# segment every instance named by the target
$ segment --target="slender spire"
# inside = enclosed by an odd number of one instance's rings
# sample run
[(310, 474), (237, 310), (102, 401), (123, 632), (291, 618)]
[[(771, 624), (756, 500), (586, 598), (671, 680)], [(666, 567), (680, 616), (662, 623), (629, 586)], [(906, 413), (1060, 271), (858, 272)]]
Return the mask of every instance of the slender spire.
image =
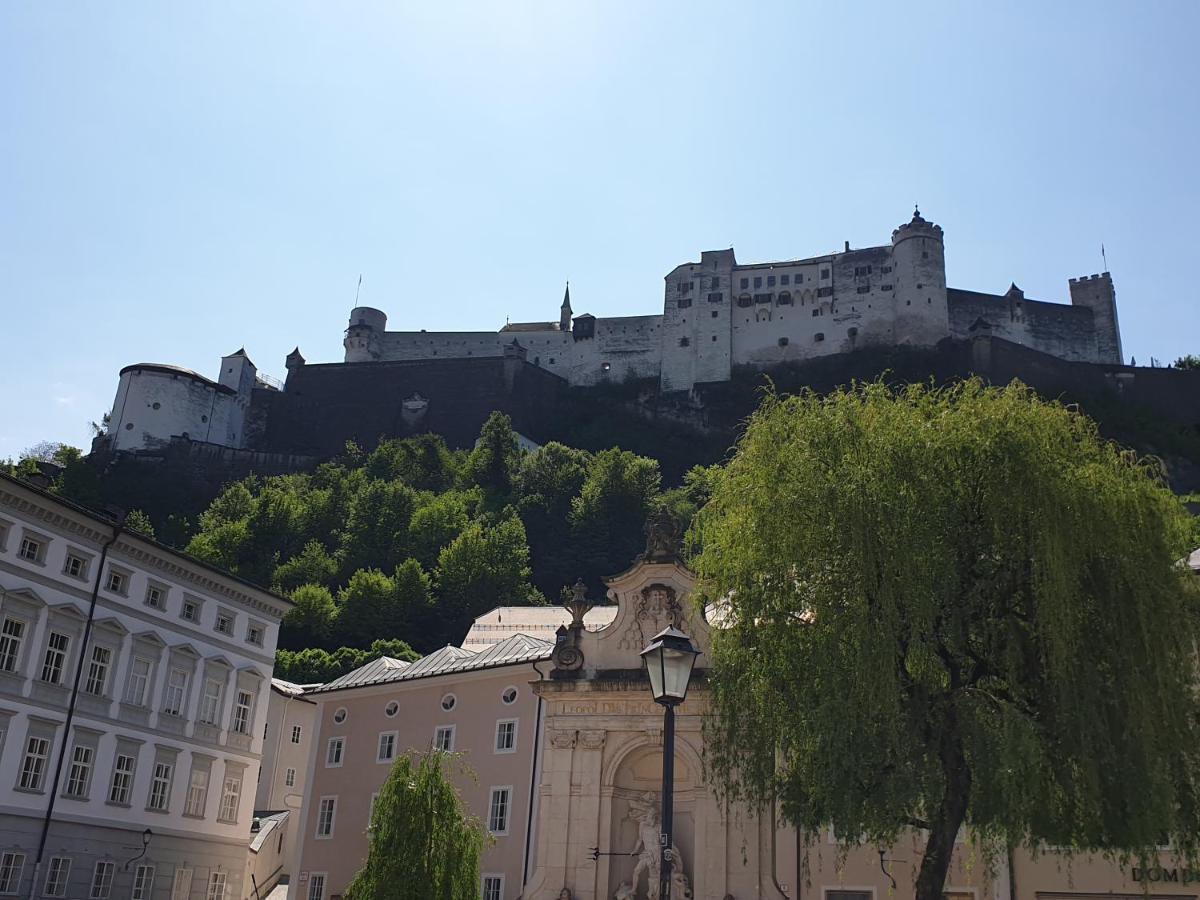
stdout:
[(563, 302), (560, 309), (571, 311), (569, 288), (569, 281), (567, 281)]

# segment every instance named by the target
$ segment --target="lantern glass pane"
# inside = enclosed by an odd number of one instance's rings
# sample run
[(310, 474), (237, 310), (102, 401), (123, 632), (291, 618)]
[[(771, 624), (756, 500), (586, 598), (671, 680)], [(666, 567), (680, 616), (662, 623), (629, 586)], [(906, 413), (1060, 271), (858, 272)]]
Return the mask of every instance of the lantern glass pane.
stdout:
[(662, 698), (664, 682), (662, 665), (663, 651), (661, 647), (645, 656), (647, 669), (651, 684), (652, 696), (656, 699)]
[(662, 690), (666, 696), (682, 700), (686, 694), (691, 671), (695, 657), (693, 653), (663, 647), (663, 668), (664, 672)]

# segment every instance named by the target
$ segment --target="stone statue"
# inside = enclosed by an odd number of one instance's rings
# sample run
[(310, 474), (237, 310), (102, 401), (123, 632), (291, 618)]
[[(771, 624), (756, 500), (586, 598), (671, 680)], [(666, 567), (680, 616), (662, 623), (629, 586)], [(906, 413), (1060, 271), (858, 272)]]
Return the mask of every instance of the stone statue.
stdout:
[[(658, 796), (652, 792), (645, 792), (642, 797), (630, 801), (629, 818), (638, 824), (638, 838), (631, 855), (638, 857), (633, 872), (630, 898), (635, 896), (643, 874), (647, 875), (647, 900), (660, 900), (661, 860), (660, 838), (661, 828), (658, 811)], [(683, 861), (676, 846), (672, 845), (672, 900), (692, 897), (689, 882), (683, 871)]]
[(633, 886), (628, 882), (622, 882), (618, 888), (614, 895), (613, 900), (634, 900), (635, 896), (635, 892)]
[(676, 560), (680, 554), (682, 539), (682, 530), (679, 522), (670, 511), (664, 508), (660, 508), (651, 514), (645, 525), (646, 546), (643, 558), (648, 561)]

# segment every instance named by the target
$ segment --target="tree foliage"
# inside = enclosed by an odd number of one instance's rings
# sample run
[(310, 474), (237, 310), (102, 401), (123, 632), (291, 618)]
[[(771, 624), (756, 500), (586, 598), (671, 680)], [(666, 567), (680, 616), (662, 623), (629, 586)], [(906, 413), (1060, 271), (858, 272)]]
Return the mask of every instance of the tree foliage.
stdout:
[(994, 390), (974, 380), (943, 391), (914, 386), (895, 393), (878, 383), (821, 397), (765, 398), (694, 528), (703, 548), (696, 561), (706, 596), (726, 604), (729, 626), (713, 635), (712, 708), (707, 745), (718, 782), (735, 798), (780, 797), (784, 817), (811, 834), (830, 824), (842, 840), (890, 844), (908, 827), (929, 828), (916, 888), (919, 900), (940, 898), (955, 836), (964, 821), (988, 847), (1024, 843), (1149, 856), (1168, 834), (1183, 857), (1195, 859), (1200, 828), (1200, 705), (1194, 687), (1198, 600), (1196, 580), (1176, 564), (1187, 548), (1189, 521), (1178, 500), (1161, 484), (1159, 467), (1099, 439), (1093, 422), (1060, 405), (1043, 403), (1020, 384)]
[(450, 755), (432, 751), (425, 754), (410, 753), (397, 759), (376, 801), (371, 819), (367, 860), (346, 890), (346, 900), (477, 900), (479, 893), (479, 861), (487, 839), (481, 823), (467, 814), (465, 805), (448, 776), (451, 765), (466, 769)]
[(278, 678), (300, 684), (326, 683), (383, 656), (414, 662), (421, 656), (405, 642), (397, 639), (373, 641), (368, 649), (341, 647), (332, 652), (318, 648), (309, 648), (295, 651), (289, 650), (277, 650), (273, 675)]
[(1186, 370), (1200, 370), (1200, 356), (1193, 354), (1187, 354), (1175, 360), (1173, 367), (1177, 369)]

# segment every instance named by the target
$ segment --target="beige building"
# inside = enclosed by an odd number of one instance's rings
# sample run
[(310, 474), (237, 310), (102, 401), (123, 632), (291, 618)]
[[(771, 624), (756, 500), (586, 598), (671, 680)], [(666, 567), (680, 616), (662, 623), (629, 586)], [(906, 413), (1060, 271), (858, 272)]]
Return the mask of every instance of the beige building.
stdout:
[[(279, 871), (289, 872), (295, 854), (299, 833), (296, 821), (303, 801), (309, 753), (314, 739), (316, 704), (304, 696), (304, 690), (314, 688), (319, 685), (298, 685), (272, 677), (264, 737), (262, 757), (254, 803), (255, 814), (266, 829), (268, 821), (282, 847)], [(264, 847), (261, 833), (254, 841)]]
[[(688, 600), (695, 577), (670, 555), (650, 555), (608, 582), (614, 615), (603, 627), (581, 623), (558, 633), (558, 643), (512, 634), (478, 652), (450, 646), (412, 665), (384, 658), (307, 695), (318, 705), (318, 726), (303, 817), (300, 859), (291, 879), (293, 900), (337, 900), (366, 856), (369, 809), (396, 752), (432, 747), (460, 752), (477, 777), (458, 780), (464, 800), (496, 837), (483, 859), (480, 895), (484, 900), (633, 900), (648, 897), (647, 861), (653, 855), (662, 767), (662, 711), (651, 699), (639, 653), (667, 624), (683, 628), (704, 653), (709, 647), (709, 623)], [(843, 852), (828, 834), (805, 835), (776, 821), (771, 811), (722, 807), (704, 781), (701, 720), (706, 708), (701, 655), (690, 694), (677, 714), (674, 842), (682, 871), (671, 896), (723, 900), (873, 900), (912, 896), (923, 844), (918, 833), (881, 853), (874, 847)], [(949, 900), (1197, 900), (1200, 878), (1163, 855), (1160, 867), (1126, 868), (1101, 859), (999, 854), (992, 864), (967, 840), (955, 852), (946, 895)], [(494, 610), (480, 620), (496, 627), (507, 623)], [(497, 628), (471, 631), (474, 636), (505, 634)], [(1200, 572), (1200, 550), (1189, 561)]]

